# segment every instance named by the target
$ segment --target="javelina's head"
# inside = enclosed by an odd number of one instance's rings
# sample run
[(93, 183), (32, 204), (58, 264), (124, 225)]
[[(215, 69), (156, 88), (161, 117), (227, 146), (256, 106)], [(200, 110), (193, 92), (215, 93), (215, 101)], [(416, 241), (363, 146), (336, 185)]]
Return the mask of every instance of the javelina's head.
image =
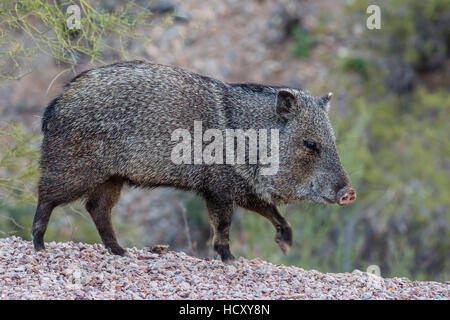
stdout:
[(305, 199), (313, 202), (346, 205), (352, 203), (356, 198), (356, 194), (351, 185), (349, 178), (341, 163), (337, 150), (334, 133), (328, 115), (331, 93), (322, 97), (316, 98), (302, 91), (291, 89), (278, 89), (276, 103), (276, 111), (284, 123), (279, 133), (280, 139), (280, 163), (279, 172), (273, 178), (273, 186), (285, 200)]

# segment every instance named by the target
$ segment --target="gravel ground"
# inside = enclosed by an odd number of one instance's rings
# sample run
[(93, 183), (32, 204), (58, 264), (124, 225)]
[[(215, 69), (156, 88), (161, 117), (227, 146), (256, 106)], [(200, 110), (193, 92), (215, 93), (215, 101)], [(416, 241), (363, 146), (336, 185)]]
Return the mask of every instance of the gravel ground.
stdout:
[(450, 296), (450, 283), (411, 281), (405, 278), (384, 279), (361, 271), (340, 274), (322, 273), (313, 270), (309, 271), (297, 267), (272, 264), (259, 259), (248, 260), (240, 258), (234, 265), (225, 265), (216, 260), (195, 258), (182, 253), (170, 251), (155, 254), (155, 249), (147, 248), (140, 250), (134, 248), (128, 249), (128, 257), (119, 257), (109, 254), (100, 243), (92, 245), (71, 242), (63, 243), (49, 242), (45, 252), (34, 252), (31, 242), (16, 237), (0, 238), (0, 299), (444, 299), (448, 300)]

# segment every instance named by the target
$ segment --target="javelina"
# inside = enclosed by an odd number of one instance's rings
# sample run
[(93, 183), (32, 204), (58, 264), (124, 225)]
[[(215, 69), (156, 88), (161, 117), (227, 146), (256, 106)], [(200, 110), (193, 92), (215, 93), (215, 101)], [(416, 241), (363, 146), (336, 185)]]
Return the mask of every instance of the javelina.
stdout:
[[(69, 82), (61, 95), (52, 101), (45, 110), (42, 123), (43, 135), (41, 165), (42, 172), (38, 188), (39, 198), (32, 229), (33, 242), (36, 250), (44, 249), (43, 239), (52, 210), (57, 207), (83, 197), (86, 201), (86, 208), (92, 217), (105, 246), (114, 254), (122, 255), (126, 252), (117, 242), (111, 221), (111, 211), (118, 200), (123, 184), (147, 187), (168, 186), (196, 192), (206, 200), (209, 218), (214, 232), (213, 247), (223, 261), (234, 260), (229, 248), (229, 232), (233, 211), (238, 206), (256, 212), (269, 220), (276, 229), (276, 241), (285, 254), (292, 244), (291, 226), (279, 212), (276, 205), (297, 200), (310, 200), (314, 202), (345, 205), (350, 203), (357, 197), (341, 164), (336, 148), (334, 135), (328, 116), (330, 94), (317, 98), (300, 89), (250, 84), (230, 84), (176, 68), (140, 61), (133, 61), (114, 64), (83, 72)], [(202, 121), (203, 129), (214, 128), (224, 131), (228, 129), (279, 129), (279, 168), (275, 175), (260, 175), (261, 164), (248, 163), (233, 165), (224, 164), (188, 163), (175, 164), (171, 157), (176, 141), (172, 141), (172, 133), (181, 127), (192, 133), (195, 121)]]

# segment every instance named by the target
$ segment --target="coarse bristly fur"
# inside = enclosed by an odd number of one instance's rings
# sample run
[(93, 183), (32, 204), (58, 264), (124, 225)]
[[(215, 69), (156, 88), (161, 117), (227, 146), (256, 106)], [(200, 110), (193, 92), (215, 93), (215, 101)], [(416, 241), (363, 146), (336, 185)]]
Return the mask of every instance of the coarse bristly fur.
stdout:
[[(126, 252), (117, 242), (111, 221), (111, 211), (118, 199), (124, 183), (147, 187), (168, 186), (196, 192), (204, 197), (214, 234), (213, 246), (224, 262), (234, 260), (229, 248), (229, 231), (234, 209), (238, 206), (251, 210), (268, 219), (276, 229), (276, 241), (285, 254), (292, 244), (292, 232), (289, 224), (276, 208), (277, 204), (298, 200), (309, 200), (322, 203), (335, 203), (342, 190), (350, 187), (350, 182), (337, 153), (333, 131), (328, 116), (330, 95), (317, 98), (300, 89), (252, 84), (230, 84), (177, 68), (141, 61), (132, 61), (114, 64), (83, 72), (67, 84), (62, 94), (49, 104), (43, 115), (42, 127), (43, 135), (41, 165), (42, 172), (38, 188), (39, 198), (32, 231), (34, 245), (37, 250), (45, 249), (43, 239), (52, 210), (57, 206), (82, 198), (86, 199), (86, 208), (92, 217), (104, 244), (112, 253), (122, 255)], [(202, 121), (204, 129), (279, 129), (279, 171), (274, 175), (259, 175), (259, 164), (230, 165), (224, 164), (174, 164), (171, 160), (171, 151), (177, 142), (171, 141), (171, 133), (177, 128), (185, 128), (192, 132), (194, 121)]]

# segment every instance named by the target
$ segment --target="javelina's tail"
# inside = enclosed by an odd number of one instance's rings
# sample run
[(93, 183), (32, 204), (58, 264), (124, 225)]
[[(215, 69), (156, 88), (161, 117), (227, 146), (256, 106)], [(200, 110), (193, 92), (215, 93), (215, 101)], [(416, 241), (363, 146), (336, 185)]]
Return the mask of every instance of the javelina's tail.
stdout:
[(56, 105), (57, 105), (59, 98), (58, 96), (57, 98), (53, 99), (48, 105), (43, 115), (42, 120), (42, 131), (44, 134), (44, 135), (48, 132), (49, 126), (49, 124), (53, 117)]

